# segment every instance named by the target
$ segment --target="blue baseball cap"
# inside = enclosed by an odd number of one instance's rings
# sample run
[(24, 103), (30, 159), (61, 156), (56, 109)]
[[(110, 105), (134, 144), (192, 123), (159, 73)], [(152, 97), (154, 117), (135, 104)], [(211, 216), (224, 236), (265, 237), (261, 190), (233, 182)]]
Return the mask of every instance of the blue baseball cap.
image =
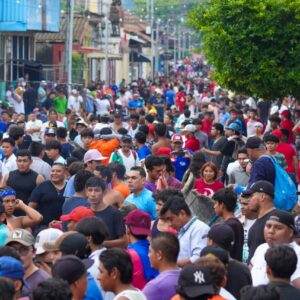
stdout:
[(227, 128), (224, 129), (228, 129), (234, 131), (240, 131), (240, 127), (238, 123), (232, 122), (234, 123), (232, 123), (225, 127)]
[(19, 280), (23, 280), (23, 275), (24, 277), (25, 271), (22, 262), (10, 256), (3, 256), (1, 257), (0, 258), (0, 276), (6, 277)]

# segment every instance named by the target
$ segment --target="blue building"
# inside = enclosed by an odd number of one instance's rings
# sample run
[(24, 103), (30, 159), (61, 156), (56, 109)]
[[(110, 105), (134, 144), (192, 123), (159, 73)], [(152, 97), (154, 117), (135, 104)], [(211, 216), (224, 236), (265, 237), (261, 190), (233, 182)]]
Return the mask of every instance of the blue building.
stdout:
[(36, 62), (35, 32), (58, 32), (60, 28), (60, 12), (61, 0), (5, 0), (0, 2), (0, 85), (2, 81), (2, 88), (4, 83), (8, 81), (14, 81), (21, 77), (28, 76), (30, 81), (37, 81), (41, 79), (41, 65)]

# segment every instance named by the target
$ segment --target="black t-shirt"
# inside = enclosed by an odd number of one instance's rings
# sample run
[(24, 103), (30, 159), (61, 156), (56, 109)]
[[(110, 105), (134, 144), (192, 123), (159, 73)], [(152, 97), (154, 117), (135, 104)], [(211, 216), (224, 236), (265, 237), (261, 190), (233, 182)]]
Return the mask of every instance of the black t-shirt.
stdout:
[(122, 237), (125, 233), (125, 226), (123, 222), (122, 216), (118, 209), (114, 207), (110, 206), (101, 211), (98, 211), (94, 212), (96, 217), (97, 217), (101, 218), (106, 225), (109, 232), (109, 235), (108, 240), (114, 240)]
[(251, 227), (248, 234), (248, 242), (249, 252), (248, 261), (249, 263), (252, 257), (253, 257), (254, 253), (258, 246), (264, 243), (265, 243), (264, 234), (264, 229), (265, 225), (271, 214), (278, 210), (274, 209), (260, 218), (257, 219)]
[(285, 300), (300, 299), (300, 290), (294, 287), (290, 284), (282, 282), (270, 282), (269, 286), (274, 287), (278, 290), (279, 290), (280, 295), (280, 299)]
[(44, 182), (38, 186), (33, 190), (28, 202), (33, 202), (38, 204), (37, 210), (42, 214), (43, 218), (42, 222), (37, 227), (44, 225), (48, 226), (49, 223), (54, 220), (58, 220), (62, 214), (62, 207), (64, 202), (64, 198), (63, 196), (65, 188), (58, 190), (53, 185), (50, 180)]
[(224, 144), (221, 150), (220, 151), (223, 155), (231, 157), (234, 151), (235, 147), (235, 141), (233, 140), (226, 140), (228, 141), (224, 141)]
[(243, 226), (240, 221), (236, 218), (231, 218), (223, 222), (231, 227), (233, 231), (235, 236), (235, 240), (233, 245), (230, 250), (230, 256), (235, 259), (241, 261), (242, 261), (243, 250), (244, 238), (244, 231)]
[[(225, 136), (223, 136), (214, 142), (211, 149), (213, 151), (222, 151), (223, 147), (224, 149), (224, 144), (227, 144), (227, 140)], [(211, 156), (210, 158), (211, 162), (215, 163), (219, 169), (222, 163), (223, 155), (218, 155), (220, 156)], [(234, 151), (234, 148), (233, 149)]]
[(227, 269), (227, 282), (225, 288), (228, 291), (237, 299), (240, 299), (240, 289), (247, 285), (252, 285), (252, 279), (250, 271), (248, 267), (244, 264), (236, 260), (232, 259), (230, 259)]

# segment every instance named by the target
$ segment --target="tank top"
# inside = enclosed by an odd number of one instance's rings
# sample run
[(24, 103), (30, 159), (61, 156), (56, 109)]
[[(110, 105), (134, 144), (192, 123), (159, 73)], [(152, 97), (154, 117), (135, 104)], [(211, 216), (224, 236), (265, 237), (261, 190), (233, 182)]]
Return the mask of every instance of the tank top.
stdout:
[(15, 190), (17, 199), (21, 199), (25, 204), (28, 204), (30, 195), (31, 195), (32, 190), (36, 187), (36, 180), (38, 175), (39, 174), (34, 171), (30, 169), (28, 172), (24, 173), (19, 172), (19, 170), (17, 170), (10, 172), (8, 178), (7, 182), (7, 186), (8, 186)]

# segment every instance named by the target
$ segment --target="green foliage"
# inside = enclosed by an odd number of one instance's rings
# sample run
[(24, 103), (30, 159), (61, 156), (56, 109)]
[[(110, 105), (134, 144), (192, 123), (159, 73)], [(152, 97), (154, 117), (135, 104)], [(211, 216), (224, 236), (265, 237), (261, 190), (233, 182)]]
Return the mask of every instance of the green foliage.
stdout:
[(72, 54), (72, 82), (75, 83), (80, 83), (82, 76), (83, 78), (82, 74), (84, 67), (84, 63), (83, 58), (80, 53), (74, 52)]
[(202, 3), (196, 4), (189, 13), (188, 21), (191, 26), (202, 34), (202, 47), (208, 61), (214, 68), (214, 78), (223, 86), (239, 93), (260, 97), (267, 99), (280, 98), (286, 95), (300, 96), (300, 0), (207, 0)]

